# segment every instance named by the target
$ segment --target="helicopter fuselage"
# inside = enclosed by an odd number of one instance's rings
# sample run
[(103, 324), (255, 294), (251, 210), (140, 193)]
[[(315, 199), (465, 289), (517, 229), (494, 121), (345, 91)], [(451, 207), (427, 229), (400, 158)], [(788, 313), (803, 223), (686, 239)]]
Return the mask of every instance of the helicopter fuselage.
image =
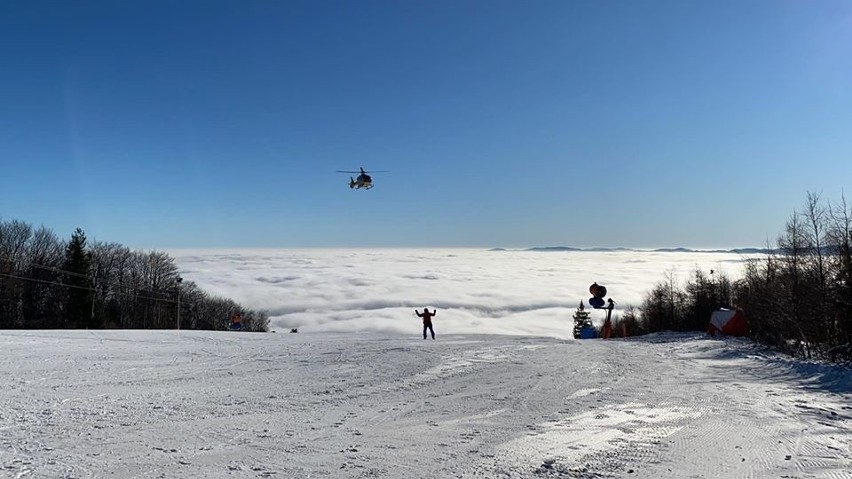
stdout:
[(371, 189), (373, 185), (371, 176), (363, 168), (359, 168), (360, 171), (355, 171), (337, 170), (337, 172), (342, 173), (347, 173), (354, 174), (358, 173), (358, 176), (350, 176), (350, 180), (349, 185), (351, 189)]
[(372, 181), (369, 175), (362, 174), (355, 179), (350, 178), (350, 188), (355, 188), (362, 189), (360, 188), (368, 189), (372, 188)]

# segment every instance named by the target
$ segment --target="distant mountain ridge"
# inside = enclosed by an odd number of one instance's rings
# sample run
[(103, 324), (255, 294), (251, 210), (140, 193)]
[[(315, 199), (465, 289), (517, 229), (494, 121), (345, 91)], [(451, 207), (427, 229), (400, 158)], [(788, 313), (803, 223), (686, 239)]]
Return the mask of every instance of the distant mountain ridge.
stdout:
[(723, 249), (707, 249), (709, 250), (687, 248), (683, 247), (648, 249), (617, 247), (600, 247), (582, 248), (563, 246), (548, 246), (544, 247), (536, 247), (516, 249), (500, 248), (492, 248), (488, 251), (519, 251), (542, 252), (628, 252), (632, 251), (639, 252), (664, 252), (687, 253), (725, 253), (748, 254), (760, 254), (777, 253), (776, 249), (747, 247), (743, 248)]

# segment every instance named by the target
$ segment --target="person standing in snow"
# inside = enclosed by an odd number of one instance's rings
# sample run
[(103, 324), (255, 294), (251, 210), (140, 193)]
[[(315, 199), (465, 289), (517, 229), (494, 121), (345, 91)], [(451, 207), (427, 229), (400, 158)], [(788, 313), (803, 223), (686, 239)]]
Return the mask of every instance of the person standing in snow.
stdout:
[(423, 339), (427, 339), (427, 328), (431, 332), (431, 336), (434, 341), (435, 335), (431, 320), (437, 313), (437, 308), (433, 312), (429, 312), (428, 308), (424, 308), (423, 313), (421, 313), (415, 310), (416, 315), (422, 318), (423, 322)]

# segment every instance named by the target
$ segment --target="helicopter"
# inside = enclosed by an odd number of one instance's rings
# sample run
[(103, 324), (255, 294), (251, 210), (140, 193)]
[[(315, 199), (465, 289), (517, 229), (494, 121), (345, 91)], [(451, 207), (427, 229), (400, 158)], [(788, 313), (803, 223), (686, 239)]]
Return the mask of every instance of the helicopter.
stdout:
[[(361, 166), (359, 171), (343, 171), (339, 170), (336, 172), (343, 173), (358, 173), (357, 178), (350, 177), (349, 185), (351, 189), (370, 189), (375, 185), (373, 185), (371, 176)], [(371, 172), (369, 173), (382, 172), (386, 172), (386, 170), (382, 170), (378, 171)]]

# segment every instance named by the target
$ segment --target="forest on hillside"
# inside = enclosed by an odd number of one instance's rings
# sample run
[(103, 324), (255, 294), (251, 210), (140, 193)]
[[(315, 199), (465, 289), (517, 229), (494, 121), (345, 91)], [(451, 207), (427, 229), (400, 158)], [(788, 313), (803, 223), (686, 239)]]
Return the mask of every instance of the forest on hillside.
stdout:
[[(852, 258), (850, 248), (852, 237), (852, 210), (843, 197), (837, 202), (823, 200), (820, 194), (808, 193), (804, 205), (791, 214), (774, 247), (768, 248), (765, 256), (749, 259), (742, 278), (731, 279), (724, 273), (696, 270), (683, 286), (672, 272), (647, 293), (637, 311), (629, 309), (618, 320), (632, 331), (642, 333), (669, 330), (681, 331), (706, 330), (712, 310), (722, 307), (742, 310), (749, 326), (749, 336), (758, 342), (775, 347), (789, 354), (806, 359), (816, 358), (834, 361), (852, 361)], [(621, 324), (616, 324), (615, 331), (620, 331)]]
[(34, 228), (21, 220), (0, 221), (0, 328), (35, 329), (177, 329), (225, 330), (233, 314), (241, 314), (244, 331), (268, 331), (269, 319), (265, 312), (250, 310), (229, 299), (209, 295), (191, 281), (183, 281), (173, 258), (161, 251), (136, 251), (116, 243), (95, 242), (90, 245), (84, 232), (78, 228), (66, 241), (45, 227)]

